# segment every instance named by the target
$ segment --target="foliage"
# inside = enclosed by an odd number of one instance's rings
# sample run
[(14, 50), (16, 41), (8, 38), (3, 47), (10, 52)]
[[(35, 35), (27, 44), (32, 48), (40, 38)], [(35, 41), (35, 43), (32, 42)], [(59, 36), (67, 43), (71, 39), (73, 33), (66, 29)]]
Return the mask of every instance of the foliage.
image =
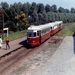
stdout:
[[(36, 25), (39, 24), (43, 24), (55, 21), (59, 21), (61, 20), (65, 23), (70, 23), (75, 22), (75, 8), (72, 7), (71, 10), (67, 9), (66, 9), (60, 6), (57, 10), (57, 5), (55, 5), (55, 4), (51, 6), (52, 5), (47, 4), (47, 5), (42, 4), (44, 3), (40, 3), (36, 4), (35, 2), (32, 2), (32, 4), (28, 3), (28, 2), (23, 4), (20, 2), (16, 3), (16, 1), (14, 4), (10, 4), (10, 5), (6, 2), (1, 2), (0, 4), (2, 8), (2, 10), (3, 8), (5, 12), (4, 13), (4, 27), (7, 27), (11, 30), (9, 31), (14, 31), (14, 32), (23, 30), (28, 29), (26, 28), (32, 24)], [(3, 22), (0, 17), (0, 33), (2, 30), (3, 25), (2, 27), (3, 24)], [(2, 18), (3, 20), (3, 17)]]
[(16, 26), (20, 29), (18, 30), (24, 30), (25, 28), (25, 27), (27, 20), (25, 13), (24, 14), (21, 10), (20, 15), (19, 13), (16, 17), (15, 15), (16, 24), (20, 23), (19, 24), (19, 25)]

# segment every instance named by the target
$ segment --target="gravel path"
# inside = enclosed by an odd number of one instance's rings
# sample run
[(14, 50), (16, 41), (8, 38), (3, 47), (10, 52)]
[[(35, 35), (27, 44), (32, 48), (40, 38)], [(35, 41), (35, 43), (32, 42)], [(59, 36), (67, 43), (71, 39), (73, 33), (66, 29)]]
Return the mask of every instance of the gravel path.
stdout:
[(74, 41), (75, 41), (74, 37), (68, 36), (66, 37), (65, 37), (61, 44), (53, 55), (53, 56), (40, 66), (38, 67), (37, 68), (38, 63), (33, 64), (29, 70), (28, 72), (25, 72), (21, 75), (75, 75), (75, 61), (74, 46)]

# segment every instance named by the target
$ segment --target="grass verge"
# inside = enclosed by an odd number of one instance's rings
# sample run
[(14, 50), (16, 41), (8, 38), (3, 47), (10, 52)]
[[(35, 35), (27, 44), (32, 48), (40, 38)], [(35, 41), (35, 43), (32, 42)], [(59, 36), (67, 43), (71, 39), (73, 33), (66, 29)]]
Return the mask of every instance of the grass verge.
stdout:
[[(26, 30), (22, 30), (24, 31), (11, 32), (8, 34), (8, 37), (10, 41), (20, 38), (26, 35)], [(4, 32), (3, 41), (4, 43), (6, 39), (7, 38), (7, 34), (5, 33)]]
[(67, 23), (61, 31), (56, 34), (58, 36), (73, 36), (73, 35), (75, 31), (75, 23)]

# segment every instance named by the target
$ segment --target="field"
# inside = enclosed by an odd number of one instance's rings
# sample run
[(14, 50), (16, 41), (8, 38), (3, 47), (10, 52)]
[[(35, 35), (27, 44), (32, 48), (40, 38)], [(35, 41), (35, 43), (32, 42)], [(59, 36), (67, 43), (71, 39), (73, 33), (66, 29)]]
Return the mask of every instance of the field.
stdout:
[(55, 35), (60, 36), (73, 36), (75, 31), (75, 23), (66, 23), (68, 24), (64, 24), (64, 29), (63, 29)]
[[(26, 30), (22, 30), (24, 31), (11, 32), (8, 34), (8, 36), (9, 40), (14, 40), (22, 37), (26, 35)], [(5, 41), (5, 40), (7, 37), (6, 33), (4, 33), (3, 40), (4, 43)]]

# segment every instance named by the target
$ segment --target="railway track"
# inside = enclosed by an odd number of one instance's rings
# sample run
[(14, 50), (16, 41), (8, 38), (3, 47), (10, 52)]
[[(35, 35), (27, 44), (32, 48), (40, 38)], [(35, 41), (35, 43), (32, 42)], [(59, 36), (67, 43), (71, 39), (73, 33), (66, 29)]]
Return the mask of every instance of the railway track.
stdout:
[[(1, 57), (0, 64), (0, 75), (4, 75), (5, 71), (6, 73), (8, 69), (12, 67), (13, 67), (13, 65), (20, 61), (31, 54), (34, 53), (35, 50), (39, 48), (38, 47), (32, 48), (28, 48), (30, 49), (23, 47), (25, 46), (21, 47), (13, 51), (8, 53)], [(39, 47), (40, 49), (40, 46)]]
[(7, 54), (4, 58), (3, 56), (2, 59), (0, 61), (0, 75), (2, 75), (2, 72), (3, 74), (5, 70), (6, 70), (14, 64), (18, 62), (18, 61), (22, 59), (30, 52), (31, 52), (32, 49), (27, 49), (24, 47), (21, 48), (16, 51), (12, 52), (12, 54), (8, 55)]
[[(40, 50), (40, 48), (45, 46), (45, 42), (39, 46), (34, 48), (30, 48), (28, 49), (24, 47), (18, 48), (18, 49), (13, 51), (1, 58), (0, 63), (0, 75), (4, 74), (3, 75), (5, 74), (3, 73), (6, 73), (9, 68), (13, 67), (13, 65), (22, 60), (23, 59), (24, 59), (31, 54), (35, 53), (37, 51), (41, 51)], [(59, 37), (53, 36), (51, 38), (46, 41), (47, 42), (46, 46), (51, 47), (49, 45), (53, 44), (57, 44), (61, 39)], [(38, 49), (39, 49), (39, 50), (38, 50)]]

